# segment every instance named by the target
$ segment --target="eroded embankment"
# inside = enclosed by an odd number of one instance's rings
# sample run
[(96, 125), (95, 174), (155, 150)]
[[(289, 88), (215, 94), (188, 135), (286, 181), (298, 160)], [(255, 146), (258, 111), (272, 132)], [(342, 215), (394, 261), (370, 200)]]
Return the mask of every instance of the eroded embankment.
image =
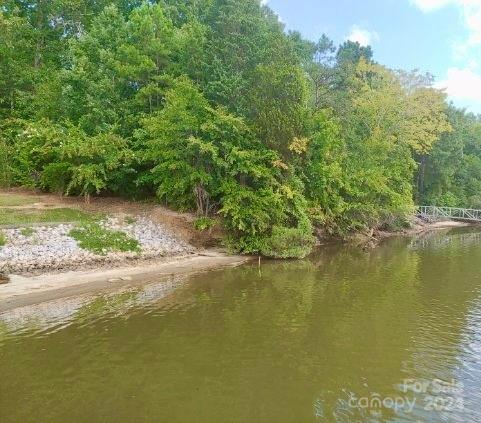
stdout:
[(218, 234), (216, 230), (200, 231), (194, 229), (195, 216), (187, 213), (178, 213), (152, 203), (131, 202), (113, 198), (97, 198), (87, 205), (76, 199), (55, 196), (17, 189), (8, 191), (0, 191), (0, 275), (16, 274), (33, 275), (56, 271), (83, 270), (155, 262), (162, 258), (190, 255), (202, 250), (207, 246), (217, 245)]

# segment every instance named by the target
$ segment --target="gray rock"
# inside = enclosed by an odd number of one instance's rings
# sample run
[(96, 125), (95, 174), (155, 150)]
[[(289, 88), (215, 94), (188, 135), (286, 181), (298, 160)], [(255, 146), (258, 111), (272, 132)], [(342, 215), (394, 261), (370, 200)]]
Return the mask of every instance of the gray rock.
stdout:
[(135, 258), (150, 259), (166, 256), (173, 256), (193, 252), (194, 248), (177, 237), (164, 227), (146, 218), (139, 218), (133, 223), (127, 225), (123, 219), (111, 217), (101, 223), (107, 229), (122, 231), (139, 242), (141, 253), (125, 252), (110, 252), (103, 256), (98, 255), (80, 248), (75, 240), (67, 235), (74, 226), (69, 224), (36, 227), (36, 232), (30, 236), (23, 236), (20, 229), (7, 229), (3, 231), (8, 239), (8, 244), (0, 248), (0, 273), (25, 272), (31, 272), (41, 270), (57, 270), (78, 267), (100, 263), (116, 263)]

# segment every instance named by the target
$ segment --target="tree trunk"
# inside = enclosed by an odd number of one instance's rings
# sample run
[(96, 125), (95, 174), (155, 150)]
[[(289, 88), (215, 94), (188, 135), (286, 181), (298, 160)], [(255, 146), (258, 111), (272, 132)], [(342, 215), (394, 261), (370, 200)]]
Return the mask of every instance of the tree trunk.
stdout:
[(422, 155), (421, 158), (419, 168), (417, 186), (417, 197), (418, 203), (420, 200), (424, 195), (425, 173), (426, 163), (426, 155)]
[(39, 69), (41, 65), (43, 41), (43, 1), (39, 0), (37, 4), (37, 10), (36, 29), (39, 33), (35, 48), (34, 63), (34, 68)]

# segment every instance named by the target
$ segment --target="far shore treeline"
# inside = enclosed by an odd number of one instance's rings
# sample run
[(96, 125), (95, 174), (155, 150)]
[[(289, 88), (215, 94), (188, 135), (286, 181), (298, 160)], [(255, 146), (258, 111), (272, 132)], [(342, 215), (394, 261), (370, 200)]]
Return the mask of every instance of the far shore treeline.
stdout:
[(481, 208), (481, 122), (478, 117), (447, 103), (445, 93), (434, 88), (431, 75), (390, 69), (376, 62), (371, 48), (348, 41), (337, 47), (326, 35), (316, 42), (303, 39), (299, 32), (287, 32), (275, 14), (258, 0), (161, 0), (157, 2), (118, 0), (1, 0), (0, 5), (0, 186), (27, 186), (69, 195), (111, 194), (134, 198), (156, 198), (174, 209), (195, 211), (204, 218), (219, 216), (229, 237), (227, 243), (238, 251), (276, 257), (303, 257), (312, 249), (314, 227), (339, 236), (374, 228), (395, 229), (405, 225), (415, 203)]

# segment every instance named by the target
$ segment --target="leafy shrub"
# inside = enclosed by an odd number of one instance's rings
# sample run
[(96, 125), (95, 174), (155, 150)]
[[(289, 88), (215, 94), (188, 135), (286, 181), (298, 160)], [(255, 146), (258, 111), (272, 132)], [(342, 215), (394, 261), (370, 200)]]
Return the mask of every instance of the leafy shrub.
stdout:
[(111, 132), (105, 132), (91, 136), (87, 134), (78, 127), (71, 124), (55, 124), (47, 120), (29, 122), (18, 120), (11, 120), (7, 126), (9, 136), (16, 149), (14, 166), (16, 182), (21, 185), (41, 188), (58, 193), (82, 195), (86, 197), (92, 194), (111, 188), (118, 188), (117, 182), (123, 179), (124, 175), (133, 172), (129, 165), (132, 159), (132, 154), (125, 139)]
[(124, 169), (128, 171), (128, 164), (131, 159), (131, 154), (126, 141), (117, 135), (112, 133), (102, 133), (91, 137), (86, 135), (75, 127), (70, 132), (67, 140), (61, 147), (59, 151), (61, 160), (70, 165), (71, 178), (66, 190), (67, 194), (74, 193), (86, 196), (100, 191), (108, 188), (111, 181), (119, 177), (118, 171)]
[(140, 252), (140, 247), (138, 241), (127, 236), (124, 232), (118, 231), (112, 231), (107, 229), (96, 223), (89, 223), (91, 224), (86, 224), (79, 228), (72, 229), (69, 234), (71, 237), (78, 241), (80, 247), (88, 250), (100, 255), (104, 255), (111, 251), (129, 252)]
[[(409, 147), (401, 142), (393, 142), (394, 137), (384, 134), (381, 128), (361, 134), (345, 130), (342, 120), (334, 116), (331, 112), (322, 111), (314, 115), (311, 141), (308, 147), (304, 174), (306, 187), (306, 195), (317, 210), (316, 215), (319, 224), (332, 234), (344, 237), (350, 233), (377, 227), (393, 217), (401, 219), (412, 207), (412, 179), (415, 166)], [(359, 103), (359, 113), (368, 113), (363, 119), (372, 119), (364, 103)]]
[(471, 208), (477, 209), (481, 209), (481, 195), (475, 195), (470, 197), (469, 197), (466, 203)]
[(71, 167), (68, 163), (62, 162), (56, 162), (48, 164), (44, 168), (42, 174), (40, 178), (40, 186), (44, 189), (53, 192), (61, 194), (65, 193), (72, 177), (72, 171)]
[(397, 214), (387, 214), (383, 217), (380, 225), (380, 229), (387, 231), (394, 232), (401, 231), (399, 230), (407, 229), (411, 227), (411, 223), (408, 217), (413, 215), (413, 213), (409, 214), (403, 214), (399, 213)]
[(314, 244), (314, 238), (312, 234), (312, 227), (309, 225), (301, 225), (296, 228), (291, 228), (276, 226), (272, 229), (272, 233), (270, 237), (266, 239), (265, 244), (261, 251), (264, 256), (276, 258), (304, 258), (310, 253)]
[(8, 144), (12, 146), (13, 158), (11, 165), (12, 169), (12, 177), (15, 183), (23, 186), (32, 187), (38, 186), (39, 182), (39, 177), (44, 166), (59, 159), (53, 151), (53, 147), (58, 140), (56, 134), (51, 125), (48, 121), (42, 121), (32, 124), (24, 120), (18, 119), (10, 119), (3, 122), (0, 129)]
[(195, 229), (199, 231), (203, 231), (207, 230), (211, 228), (216, 225), (216, 220), (211, 218), (205, 217), (200, 217), (195, 220), (193, 225)]
[(0, 187), (8, 187), (12, 184), (13, 180), (13, 175), (11, 166), (12, 162), (12, 150), (10, 146), (6, 142), (3, 138), (0, 137)]
[(435, 204), (433, 205), (450, 207), (454, 207), (458, 206), (458, 198), (453, 193), (449, 192), (446, 192), (439, 196)]
[[(228, 245), (235, 250), (245, 253), (259, 253), (264, 247), (274, 226), (296, 228), (307, 212), (307, 207), (302, 193), (302, 184), (290, 176), (290, 169), (282, 160), (278, 153), (269, 149), (255, 137), (244, 121), (221, 108), (213, 108), (193, 83), (185, 78), (179, 78), (166, 94), (165, 108), (142, 121), (142, 130), (136, 134), (144, 149), (143, 164), (151, 169), (150, 174), (143, 175), (141, 182), (156, 185), (159, 198), (180, 209), (197, 209), (198, 214), (207, 216), (212, 209), (218, 210), (230, 235)], [(197, 224), (203, 225), (207, 222), (203, 220)]]

